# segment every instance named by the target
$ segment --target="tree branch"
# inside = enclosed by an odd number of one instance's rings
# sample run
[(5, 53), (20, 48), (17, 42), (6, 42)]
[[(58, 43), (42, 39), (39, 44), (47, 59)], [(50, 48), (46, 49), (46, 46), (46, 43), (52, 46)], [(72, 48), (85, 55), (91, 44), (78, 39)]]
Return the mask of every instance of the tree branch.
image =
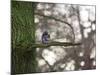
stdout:
[(53, 46), (74, 46), (81, 45), (81, 43), (72, 43), (68, 42), (70, 43), (66, 42), (50, 42), (52, 43), (42, 44), (44, 43), (33, 44), (32, 47), (41, 48)]

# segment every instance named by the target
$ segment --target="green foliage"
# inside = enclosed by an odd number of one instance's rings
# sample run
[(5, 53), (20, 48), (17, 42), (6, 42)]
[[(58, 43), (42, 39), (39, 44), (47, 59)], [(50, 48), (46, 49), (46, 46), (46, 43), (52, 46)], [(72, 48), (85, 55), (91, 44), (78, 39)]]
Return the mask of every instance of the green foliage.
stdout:
[(29, 47), (31, 43), (35, 43), (35, 29), (34, 16), (34, 12), (36, 4), (35, 4), (31, 2), (26, 2), (16, 1), (12, 1), (11, 4), (11, 23), (12, 21), (11, 28), (11, 32), (12, 36), (11, 34), (12, 39), (11, 37), (12, 49), (12, 74), (25, 73), (29, 73), (36, 72), (36, 59), (35, 61), (36, 53), (36, 49), (33, 47)]

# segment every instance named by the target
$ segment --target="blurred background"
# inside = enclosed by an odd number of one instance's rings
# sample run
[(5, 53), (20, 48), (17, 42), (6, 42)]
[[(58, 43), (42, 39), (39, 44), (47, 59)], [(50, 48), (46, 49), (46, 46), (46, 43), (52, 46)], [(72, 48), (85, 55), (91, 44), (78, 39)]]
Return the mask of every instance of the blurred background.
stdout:
[(35, 11), (36, 15), (35, 16), (36, 30), (35, 34), (36, 42), (41, 42), (41, 37), (44, 31), (48, 31), (50, 35), (50, 39), (51, 41), (62, 42), (69, 42), (76, 43), (80, 42), (82, 44), (79, 46), (52, 46), (48, 48), (38, 48), (36, 49), (37, 53), (37, 57), (39, 72), (57, 71), (63, 71), (78, 70), (82, 70), (95, 69), (96, 67), (95, 50), (95, 46), (96, 46), (95, 42), (96, 28), (95, 9), (95, 6), (83, 5), (62, 4), (45, 3), (38, 3)]

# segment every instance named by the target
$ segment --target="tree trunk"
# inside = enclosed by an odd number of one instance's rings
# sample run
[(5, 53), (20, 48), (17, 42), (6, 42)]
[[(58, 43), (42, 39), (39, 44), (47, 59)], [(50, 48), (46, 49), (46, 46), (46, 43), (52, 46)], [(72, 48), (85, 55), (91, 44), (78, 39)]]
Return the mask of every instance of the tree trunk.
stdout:
[(11, 3), (11, 23), (12, 21), (11, 26), (11, 49), (12, 47), (11, 56), (12, 60), (11, 61), (11, 73), (12, 75), (16, 74), (31, 73), (36, 72), (36, 67), (37, 63), (35, 59), (36, 55), (36, 49), (34, 47), (28, 48), (27, 49), (27, 45), (31, 43), (35, 43), (35, 30), (34, 15), (35, 5), (36, 7), (35, 3), (29, 2), (13, 1)]

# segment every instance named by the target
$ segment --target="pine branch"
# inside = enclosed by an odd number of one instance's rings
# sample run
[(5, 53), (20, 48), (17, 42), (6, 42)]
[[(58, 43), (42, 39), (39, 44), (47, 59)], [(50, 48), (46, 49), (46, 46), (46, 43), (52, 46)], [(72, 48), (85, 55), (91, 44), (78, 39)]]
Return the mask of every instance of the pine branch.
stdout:
[[(31, 51), (33, 47), (34, 48), (46, 48), (52, 46), (66, 46), (64, 47), (73, 46), (77, 46), (81, 45), (81, 43), (77, 43), (67, 42), (51, 42), (46, 44), (40, 43), (32, 43), (28, 45), (25, 45), (25, 46), (21, 44), (15, 46), (13, 49), (17, 50), (18, 53), (22, 53), (27, 51)], [(20, 51), (20, 49), (21, 49), (21, 50)], [(34, 50), (34, 49), (33, 48), (33, 50)]]
[(52, 43), (48, 43), (46, 44), (40, 43), (32, 45), (32, 47), (41, 48), (43, 48), (53, 46), (76, 46), (81, 45), (81, 43), (77, 43), (65, 42), (50, 42)]

